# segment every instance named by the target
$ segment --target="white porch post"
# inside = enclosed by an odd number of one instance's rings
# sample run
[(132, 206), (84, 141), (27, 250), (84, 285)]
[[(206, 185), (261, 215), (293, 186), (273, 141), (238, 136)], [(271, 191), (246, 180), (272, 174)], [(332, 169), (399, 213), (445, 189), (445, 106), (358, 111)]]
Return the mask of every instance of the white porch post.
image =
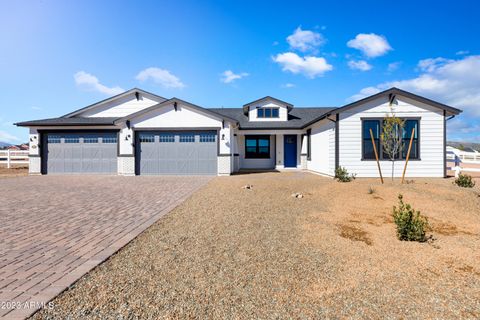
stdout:
[(277, 134), (275, 135), (276, 147), (276, 160), (275, 169), (283, 169), (284, 167), (284, 135), (282, 134)]
[(308, 150), (307, 144), (308, 140), (307, 135), (302, 135), (304, 134), (300, 135), (299, 134), (301, 143), (300, 161), (300, 165), (301, 169), (307, 169), (307, 148)]

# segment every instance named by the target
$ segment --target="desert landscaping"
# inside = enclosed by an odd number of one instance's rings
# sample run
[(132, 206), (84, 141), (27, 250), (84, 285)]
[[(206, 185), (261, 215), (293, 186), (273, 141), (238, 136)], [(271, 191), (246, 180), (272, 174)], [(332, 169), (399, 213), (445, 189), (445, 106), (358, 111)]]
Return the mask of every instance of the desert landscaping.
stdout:
[[(383, 186), (377, 179), (357, 179), (349, 183), (342, 183), (313, 174), (300, 172), (282, 173), (270, 172), (216, 178), (114, 255), (53, 300), (55, 308), (42, 310), (34, 315), (34, 319), (128, 318), (395, 318), (480, 318), (480, 195), (479, 180), (472, 190), (453, 185), (453, 179), (414, 179), (403, 185), (387, 180)], [(431, 227), (427, 242), (406, 242), (397, 240), (391, 212), (401, 192), (405, 200), (427, 217)]]

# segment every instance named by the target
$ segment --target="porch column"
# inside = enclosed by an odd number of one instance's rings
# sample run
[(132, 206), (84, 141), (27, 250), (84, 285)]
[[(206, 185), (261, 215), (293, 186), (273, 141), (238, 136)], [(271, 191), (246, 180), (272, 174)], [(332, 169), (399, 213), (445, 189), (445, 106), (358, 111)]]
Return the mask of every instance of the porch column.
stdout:
[(307, 144), (308, 140), (307, 135), (303, 134), (298, 136), (300, 136), (301, 145), (300, 160), (300, 165), (301, 169), (307, 169), (307, 152), (308, 152), (307, 148)]
[(275, 135), (276, 147), (276, 160), (275, 169), (284, 169), (284, 135), (282, 134), (277, 134)]
[(40, 135), (36, 128), (30, 128), (29, 131), (29, 174), (33, 175), (37, 175), (41, 174), (41, 155), (40, 148), (43, 147), (40, 142)]

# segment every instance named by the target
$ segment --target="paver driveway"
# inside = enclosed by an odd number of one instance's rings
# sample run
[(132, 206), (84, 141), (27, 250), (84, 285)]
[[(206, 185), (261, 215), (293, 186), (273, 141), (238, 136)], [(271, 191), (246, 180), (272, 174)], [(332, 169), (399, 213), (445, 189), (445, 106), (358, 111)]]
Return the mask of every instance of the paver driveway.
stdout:
[(134, 177), (100, 176), (33, 176), (0, 180), (0, 242), (0, 317), (23, 318), (33, 313), (43, 303), (47, 302), (127, 243), (211, 179), (207, 177)]

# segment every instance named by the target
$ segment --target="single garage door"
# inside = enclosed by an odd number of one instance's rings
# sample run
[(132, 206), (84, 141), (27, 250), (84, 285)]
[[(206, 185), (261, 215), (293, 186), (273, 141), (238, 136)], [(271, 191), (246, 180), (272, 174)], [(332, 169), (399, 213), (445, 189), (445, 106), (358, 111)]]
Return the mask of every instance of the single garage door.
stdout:
[(91, 132), (83, 134), (81, 133), (47, 133), (44, 141), (46, 141), (46, 155), (44, 152), (43, 172), (51, 174), (59, 173), (62, 174), (76, 173), (97, 174), (113, 174), (117, 173), (117, 132), (111, 132), (104, 133), (100, 132)]
[(137, 174), (146, 175), (217, 175), (217, 131), (194, 131), (192, 132), (139, 132), (137, 135), (137, 151), (136, 155), (137, 163)]

